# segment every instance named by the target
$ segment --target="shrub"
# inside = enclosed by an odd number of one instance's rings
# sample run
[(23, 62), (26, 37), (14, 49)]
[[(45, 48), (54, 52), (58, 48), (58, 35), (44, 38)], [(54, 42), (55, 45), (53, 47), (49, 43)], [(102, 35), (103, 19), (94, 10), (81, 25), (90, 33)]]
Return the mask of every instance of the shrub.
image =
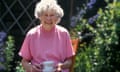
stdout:
[[(79, 32), (87, 29), (89, 32), (89, 33), (93, 35), (93, 36), (89, 38), (84, 42), (83, 43), (82, 48), (79, 48), (77, 54), (76, 59), (75, 72), (106, 72), (104, 71), (111, 72), (116, 72), (120, 71), (120, 70), (116, 68), (116, 66), (111, 62), (115, 61), (115, 62), (120, 64), (120, 50), (115, 50), (118, 44), (118, 36), (117, 34), (119, 30), (118, 27), (119, 21), (115, 21), (119, 19), (119, 12), (120, 10), (117, 10), (118, 12), (115, 11), (116, 8), (119, 8), (117, 7), (116, 6), (116, 2), (115, 2), (111, 4), (107, 4), (109, 5), (103, 10), (104, 9), (99, 9), (98, 13), (99, 15), (97, 20), (96, 21), (96, 27), (94, 27), (90, 24), (89, 24), (87, 19), (83, 19), (80, 21), (79, 22), (75, 28), (76, 31)], [(80, 38), (84, 39), (84, 36), (80, 36)], [(89, 42), (88, 44), (87, 40), (90, 39), (90, 41)], [(81, 47), (81, 43), (80, 46), (78, 47)], [(93, 38), (91, 39), (90, 38)]]
[(24, 72), (24, 70), (22, 66), (21, 62), (18, 62), (18, 65), (16, 67), (16, 72)]
[(5, 53), (5, 63), (4, 64), (6, 68), (6, 72), (10, 72), (12, 67), (11, 62), (13, 61), (14, 53), (14, 49), (15, 51), (14, 46), (14, 38), (12, 36), (8, 36), (8, 38), (6, 42), (4, 53)]
[[(13, 56), (14, 56), (13, 50), (14, 51), (14, 41), (12, 36), (9, 36), (7, 37), (7, 40), (2, 41), (3, 42), (3, 45), (0, 47), (0, 54), (1, 56), (0, 56), (1, 57), (1, 60), (0, 60), (0, 71), (2, 71), (2, 72), (10, 72), (11, 71), (12, 65), (11, 65), (11, 62), (13, 61)], [(7, 34), (4, 32), (4, 34)], [(2, 35), (1, 35), (2, 38)], [(3, 34), (3, 33), (2, 33)], [(6, 37), (6, 36), (5, 36)], [(2, 43), (1, 43), (2, 44)], [(2, 55), (1, 55), (2, 54)], [(2, 62), (1, 62), (2, 61)]]

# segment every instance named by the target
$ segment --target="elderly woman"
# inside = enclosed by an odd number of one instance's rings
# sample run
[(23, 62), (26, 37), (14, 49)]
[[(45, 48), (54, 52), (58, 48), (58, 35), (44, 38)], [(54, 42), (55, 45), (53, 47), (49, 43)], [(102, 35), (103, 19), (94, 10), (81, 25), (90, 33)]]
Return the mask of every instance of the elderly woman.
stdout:
[(42, 63), (46, 61), (54, 61), (54, 68), (55, 72), (61, 71), (62, 72), (69, 72), (69, 68), (72, 63), (72, 56), (74, 56), (74, 54), (71, 42), (69, 33), (65, 28), (58, 25), (57, 25), (60, 21), (64, 14), (62, 9), (57, 3), (55, 0), (41, 0), (41, 1), (37, 3), (35, 10), (35, 17), (39, 19), (41, 23), (37, 26), (31, 29), (27, 34), (24, 41), (19, 53), (19, 54), (22, 58), (22, 64), (24, 69), (28, 72), (41, 72), (43, 70)]

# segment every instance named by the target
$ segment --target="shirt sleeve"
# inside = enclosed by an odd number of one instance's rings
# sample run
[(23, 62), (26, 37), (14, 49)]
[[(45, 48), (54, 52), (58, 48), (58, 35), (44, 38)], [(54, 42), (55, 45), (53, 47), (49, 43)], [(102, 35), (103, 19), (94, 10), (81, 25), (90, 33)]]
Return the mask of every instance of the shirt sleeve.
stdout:
[(29, 60), (32, 58), (30, 50), (30, 34), (27, 34), (24, 40), (21, 48), (19, 52), (19, 56), (21, 56), (21, 57), (26, 59)]
[(75, 55), (75, 52), (74, 52), (71, 40), (69, 33), (70, 32), (66, 32), (66, 57), (68, 58)]

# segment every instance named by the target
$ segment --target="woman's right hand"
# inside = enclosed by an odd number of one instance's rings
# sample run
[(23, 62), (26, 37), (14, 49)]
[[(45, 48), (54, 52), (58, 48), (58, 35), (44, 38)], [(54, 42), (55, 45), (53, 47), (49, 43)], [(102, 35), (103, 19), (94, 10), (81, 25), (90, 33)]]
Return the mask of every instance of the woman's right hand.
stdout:
[(32, 65), (32, 67), (31, 72), (42, 72), (43, 66), (39, 64), (36, 64)]
[(22, 65), (25, 70), (29, 72), (42, 72), (43, 66), (40, 64), (30, 64), (30, 62), (28, 60), (24, 59), (22, 59)]

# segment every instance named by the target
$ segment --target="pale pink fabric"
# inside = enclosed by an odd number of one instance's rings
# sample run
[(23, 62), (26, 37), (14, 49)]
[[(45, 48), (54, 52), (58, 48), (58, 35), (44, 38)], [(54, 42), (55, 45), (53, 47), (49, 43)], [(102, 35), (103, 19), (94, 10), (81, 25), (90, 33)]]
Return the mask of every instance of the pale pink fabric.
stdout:
[[(74, 54), (70, 38), (70, 36), (67, 30), (64, 28), (60, 26), (56, 25), (51, 31), (47, 31), (43, 29), (41, 25), (38, 26), (30, 30), (27, 34), (24, 41), (20, 51), (19, 54), (19, 55), (28, 60), (31, 60), (32, 64), (38, 63), (37, 64), (41, 63), (45, 61), (51, 60), (55, 62), (55, 64), (59, 63), (60, 62), (64, 62), (64, 60), (68, 57), (70, 57), (74, 55)], [(64, 70), (63, 72), (69, 72), (68, 70)]]

